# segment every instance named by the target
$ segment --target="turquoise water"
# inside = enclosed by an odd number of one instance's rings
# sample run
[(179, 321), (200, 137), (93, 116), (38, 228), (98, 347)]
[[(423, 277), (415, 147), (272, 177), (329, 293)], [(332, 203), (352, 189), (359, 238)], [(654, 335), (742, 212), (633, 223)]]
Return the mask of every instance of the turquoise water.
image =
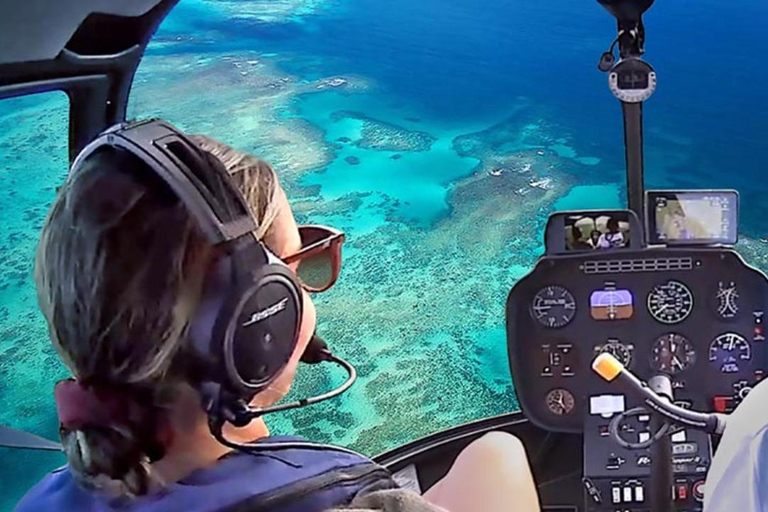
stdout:
[[(542, 251), (541, 233), (548, 214), (556, 209), (615, 208), (625, 203), (620, 111), (594, 64), (613, 36), (614, 24), (596, 3), (489, 1), (480, 10), (473, 0), (280, 0), (183, 0), (157, 33), (137, 74), (129, 110), (129, 117), (163, 116), (184, 129), (213, 136), (271, 161), (277, 170), (299, 221), (334, 225), (347, 233), (342, 276), (335, 289), (316, 297), (320, 334), (359, 368), (360, 382), (336, 401), (267, 418), (272, 430), (350, 446), (370, 454), (459, 423), (519, 409), (506, 362), (503, 304), (510, 287), (528, 271)], [(646, 105), (646, 171), (650, 187), (736, 187), (742, 191), (742, 250), (749, 262), (767, 270), (763, 173), (768, 161), (768, 148), (764, 146), (767, 69), (752, 69), (746, 47), (759, 54), (768, 47), (759, 25), (743, 22), (768, 15), (766, 3), (748, 0), (735, 13), (720, 2), (705, 0), (692, 13), (677, 2), (658, 2), (647, 15), (648, 53), (661, 78), (658, 94)], [(51, 349), (35, 300), (30, 271), (36, 238), (56, 186), (66, 175), (66, 97), (56, 94), (0, 102), (0, 205), (2, 211), (0, 286), (1, 423), (55, 438), (57, 427), (51, 394), (54, 381), (67, 375)], [(2, 451), (0, 510), (10, 509), (23, 492), (62, 459), (57, 455)], [(335, 369), (313, 368), (300, 372), (293, 394), (298, 397), (319, 391), (343, 378)], [(551, 188), (542, 191), (529, 183), (551, 178)], [(501, 177), (488, 174), (503, 167)]]
[(622, 208), (620, 186), (617, 184), (585, 185), (576, 186), (570, 189), (567, 194), (558, 199), (553, 205), (556, 210), (560, 211), (584, 209), (611, 209)]

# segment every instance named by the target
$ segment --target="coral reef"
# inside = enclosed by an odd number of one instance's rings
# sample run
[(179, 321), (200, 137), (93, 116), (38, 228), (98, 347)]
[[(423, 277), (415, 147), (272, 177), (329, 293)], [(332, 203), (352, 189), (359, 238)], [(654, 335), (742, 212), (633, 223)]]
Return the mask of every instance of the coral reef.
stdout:
[(336, 122), (345, 119), (354, 119), (362, 121), (363, 125), (362, 132), (362, 138), (354, 143), (361, 148), (385, 151), (408, 151), (412, 152), (429, 151), (436, 138), (425, 132), (410, 130), (398, 125), (371, 118), (360, 112), (348, 111), (338, 111), (333, 114), (332, 120)]

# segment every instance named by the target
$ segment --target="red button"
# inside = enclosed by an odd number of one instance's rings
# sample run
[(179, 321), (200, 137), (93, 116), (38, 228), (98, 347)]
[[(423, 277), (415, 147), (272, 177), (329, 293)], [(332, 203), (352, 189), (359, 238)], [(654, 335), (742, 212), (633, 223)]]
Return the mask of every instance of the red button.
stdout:
[(677, 496), (677, 500), (686, 500), (688, 496), (688, 490), (686, 485), (678, 485), (676, 494)]
[(716, 412), (723, 413), (728, 412), (729, 408), (732, 401), (732, 397), (726, 396), (714, 396), (714, 408)]

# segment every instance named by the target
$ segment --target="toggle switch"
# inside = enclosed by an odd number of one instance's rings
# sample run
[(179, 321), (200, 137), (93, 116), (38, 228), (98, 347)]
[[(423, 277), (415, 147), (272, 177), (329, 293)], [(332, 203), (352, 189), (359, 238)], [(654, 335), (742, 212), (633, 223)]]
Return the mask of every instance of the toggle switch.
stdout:
[(671, 435), (671, 441), (675, 443), (677, 443), (686, 442), (687, 438), (685, 429), (675, 433)]

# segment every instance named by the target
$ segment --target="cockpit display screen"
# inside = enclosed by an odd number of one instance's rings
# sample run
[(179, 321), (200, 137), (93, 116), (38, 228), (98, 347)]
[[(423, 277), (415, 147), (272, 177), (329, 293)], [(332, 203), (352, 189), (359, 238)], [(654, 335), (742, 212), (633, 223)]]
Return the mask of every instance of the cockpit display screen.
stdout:
[(570, 215), (565, 218), (565, 246), (568, 251), (579, 251), (608, 250), (629, 247), (630, 234), (630, 224), (626, 214), (619, 211), (611, 214), (575, 215)]
[(738, 216), (738, 195), (736, 191), (648, 191), (647, 202), (650, 243), (656, 243), (684, 245), (735, 244), (737, 240)]

